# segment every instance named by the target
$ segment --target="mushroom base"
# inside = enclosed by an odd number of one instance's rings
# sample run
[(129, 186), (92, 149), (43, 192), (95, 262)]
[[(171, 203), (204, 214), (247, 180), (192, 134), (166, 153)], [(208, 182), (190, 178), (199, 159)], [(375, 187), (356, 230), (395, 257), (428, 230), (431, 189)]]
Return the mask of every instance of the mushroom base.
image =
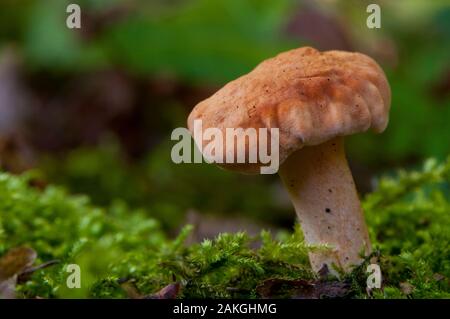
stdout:
[(367, 228), (353, 178), (346, 159), (343, 138), (337, 138), (317, 146), (306, 147), (292, 154), (280, 167), (279, 174), (291, 198), (304, 234), (305, 240), (308, 244), (317, 245), (327, 244), (332, 249), (324, 251), (310, 252), (310, 261), (313, 269), (317, 272), (326, 264), (332, 273), (337, 274), (334, 269), (333, 264), (347, 272), (351, 270), (352, 266), (362, 263), (361, 253), (369, 254), (371, 249)]

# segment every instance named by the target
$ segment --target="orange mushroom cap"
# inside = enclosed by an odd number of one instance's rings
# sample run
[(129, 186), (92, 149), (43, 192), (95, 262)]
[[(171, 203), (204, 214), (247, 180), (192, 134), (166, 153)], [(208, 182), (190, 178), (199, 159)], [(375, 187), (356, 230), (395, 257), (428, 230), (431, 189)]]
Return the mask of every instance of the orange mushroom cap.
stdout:
[[(261, 63), (252, 71), (227, 84), (213, 95), (195, 106), (188, 119), (188, 127), (192, 133), (194, 120), (202, 120), (203, 129), (210, 128), (217, 128), (225, 134), (226, 128), (279, 128), (279, 157), (280, 165), (292, 153), (306, 146), (317, 145), (336, 137), (350, 135), (371, 129), (378, 133), (387, 128), (391, 98), (391, 92), (384, 72), (374, 60), (364, 54), (341, 51), (328, 51), (322, 52), (310, 47), (303, 47), (282, 53)], [(247, 173), (258, 173), (259, 164), (232, 164), (222, 163), (222, 167)], [(196, 141), (198, 146), (201, 142), (204, 148), (209, 141)]]

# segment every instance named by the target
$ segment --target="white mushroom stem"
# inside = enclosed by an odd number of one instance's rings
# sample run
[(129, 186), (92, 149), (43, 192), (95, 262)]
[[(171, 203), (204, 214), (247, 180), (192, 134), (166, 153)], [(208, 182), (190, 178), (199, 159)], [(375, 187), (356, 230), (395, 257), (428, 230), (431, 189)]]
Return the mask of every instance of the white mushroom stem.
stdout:
[(337, 138), (317, 146), (306, 147), (294, 153), (284, 162), (279, 171), (282, 180), (288, 190), (302, 228), (306, 242), (313, 245), (326, 244), (330, 246), (331, 250), (323, 252), (310, 252), (310, 261), (313, 268), (317, 273), (326, 264), (331, 271), (336, 274), (332, 267), (333, 263), (345, 271), (351, 270), (351, 266), (360, 264), (362, 260), (360, 256), (361, 252), (368, 254), (371, 249), (367, 228), (353, 178), (346, 159), (344, 147), (343, 138)]

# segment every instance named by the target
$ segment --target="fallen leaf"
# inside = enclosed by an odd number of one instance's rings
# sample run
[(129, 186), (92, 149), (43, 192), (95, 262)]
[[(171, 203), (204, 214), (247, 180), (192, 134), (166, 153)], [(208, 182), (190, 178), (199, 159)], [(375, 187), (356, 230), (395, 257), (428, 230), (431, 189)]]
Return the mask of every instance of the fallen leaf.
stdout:
[(0, 299), (14, 299), (15, 297), (15, 291), (16, 281), (17, 279), (13, 277), (10, 278), (0, 282)]
[(309, 299), (332, 298), (340, 298), (344, 297), (350, 293), (350, 286), (347, 282), (331, 281), (319, 281), (296, 280), (274, 279), (268, 279), (256, 288), (257, 293), (264, 298), (285, 297), (297, 299)]
[(146, 297), (146, 299), (175, 299), (178, 295), (180, 291), (180, 285), (177, 281), (177, 283), (170, 284), (162, 288), (161, 290), (154, 294)]
[(140, 293), (133, 280), (121, 280), (120, 285), (124, 290), (129, 298), (134, 299), (174, 299), (178, 296), (181, 286), (178, 282), (167, 285), (157, 292), (153, 294), (149, 295), (144, 295)]
[(125, 280), (121, 282), (120, 281), (120, 285), (125, 292), (127, 294), (128, 298), (135, 299), (143, 299), (144, 297), (138, 290), (134, 283), (134, 281), (130, 280)]
[(409, 295), (414, 291), (415, 287), (409, 283), (407, 282), (401, 282), (400, 284), (400, 288), (402, 292), (406, 295)]
[(10, 250), (3, 256), (0, 259), (0, 281), (2, 281), (10, 278), (21, 273), (33, 264), (37, 256), (36, 252), (32, 249), (28, 247), (18, 247)]
[(15, 297), (15, 288), (17, 284), (26, 282), (35, 271), (51, 266), (60, 262), (57, 260), (52, 260), (33, 267), (33, 265), (37, 257), (37, 253), (32, 248), (26, 247), (18, 247), (10, 250), (3, 256), (0, 259), (0, 299), (11, 299)]
[(22, 273), (33, 264), (38, 254), (32, 249), (28, 247), (18, 247), (10, 250), (3, 256), (0, 259), (0, 298), (10, 299), (15, 297), (15, 288), (17, 281), (18, 276)]
[(437, 273), (436, 272), (433, 276), (433, 278), (437, 281), (441, 281), (446, 278), (444, 275)]

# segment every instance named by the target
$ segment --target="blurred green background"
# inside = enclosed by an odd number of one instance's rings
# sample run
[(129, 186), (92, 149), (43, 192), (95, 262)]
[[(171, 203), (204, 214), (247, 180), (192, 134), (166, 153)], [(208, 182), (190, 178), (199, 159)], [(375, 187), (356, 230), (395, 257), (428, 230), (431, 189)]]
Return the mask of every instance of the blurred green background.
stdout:
[[(338, 49), (363, 52), (377, 60), (388, 76), (392, 91), (392, 107), (389, 127), (383, 135), (361, 134), (348, 139), (348, 155), (359, 190), (363, 193), (373, 190), (375, 176), (392, 171), (399, 167), (414, 167), (430, 156), (443, 160), (450, 152), (450, 4), (446, 1), (380, 1), (382, 29), (368, 29), (366, 7), (372, 1), (207, 0), (135, 1), (90, 0), (80, 1), (44, 0), (3, 0), (0, 5), (0, 148), (1, 168), (16, 174), (34, 168), (38, 173), (35, 187), (45, 187), (50, 183), (64, 186), (72, 193), (88, 194), (95, 204), (105, 206), (122, 201), (133, 208), (143, 208), (149, 215), (159, 219), (166, 230), (173, 234), (185, 223), (196, 224), (194, 240), (213, 236), (222, 231), (246, 230), (255, 234), (262, 228), (292, 228), (295, 214), (276, 176), (242, 176), (205, 164), (173, 164), (170, 158), (170, 134), (174, 128), (185, 125), (187, 116), (195, 104), (210, 95), (228, 81), (248, 72), (261, 61), (287, 49), (310, 45), (322, 50)], [(80, 4), (82, 12), (82, 29), (72, 31), (65, 26), (67, 4)]]

